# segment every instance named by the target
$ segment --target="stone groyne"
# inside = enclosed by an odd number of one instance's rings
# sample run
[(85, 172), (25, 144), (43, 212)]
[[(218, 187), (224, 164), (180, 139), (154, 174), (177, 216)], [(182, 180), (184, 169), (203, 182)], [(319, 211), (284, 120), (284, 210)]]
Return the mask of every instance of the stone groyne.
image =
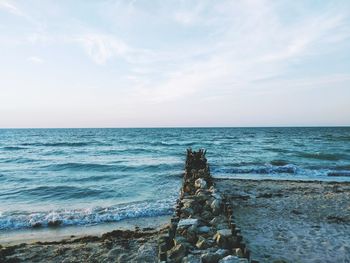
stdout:
[(198, 262), (207, 263), (257, 263), (257, 261), (251, 259), (249, 251), (244, 242), (239, 229), (236, 225), (233, 216), (232, 208), (229, 202), (216, 190), (205, 155), (207, 152), (201, 149), (198, 152), (188, 149), (187, 154), (185, 171), (180, 196), (177, 202), (174, 215), (167, 231), (160, 236), (159, 241), (159, 262), (182, 263), (194, 263)]

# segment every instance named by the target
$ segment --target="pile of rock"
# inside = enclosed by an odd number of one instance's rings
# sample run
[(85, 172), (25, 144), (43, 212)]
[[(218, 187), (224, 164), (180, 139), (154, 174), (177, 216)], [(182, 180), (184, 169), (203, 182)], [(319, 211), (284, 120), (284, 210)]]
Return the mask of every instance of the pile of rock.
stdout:
[(187, 149), (187, 155), (185, 173), (179, 199), (176, 206), (175, 214), (171, 221), (168, 232), (159, 237), (159, 260), (162, 262), (184, 263), (189, 262), (193, 263), (197, 262), (210, 263), (239, 263), (258, 262), (250, 259), (250, 253), (243, 241), (240, 231), (234, 222), (232, 215), (232, 207), (215, 189), (205, 155), (207, 151), (201, 150), (197, 152)]

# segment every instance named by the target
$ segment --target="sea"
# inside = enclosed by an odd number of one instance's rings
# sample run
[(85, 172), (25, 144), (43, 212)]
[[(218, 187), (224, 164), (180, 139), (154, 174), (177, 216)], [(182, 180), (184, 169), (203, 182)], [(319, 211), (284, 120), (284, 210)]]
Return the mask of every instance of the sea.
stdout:
[(135, 218), (145, 218), (172, 214), (181, 185), (187, 148), (197, 149), (205, 147), (212, 175), (217, 178), (295, 180), (350, 181), (350, 127), (321, 127), (299, 128), (286, 127), (282, 128), (131, 128), (79, 129), (0, 129), (0, 233), (21, 229), (49, 228), (54, 221), (57, 227), (95, 225)]

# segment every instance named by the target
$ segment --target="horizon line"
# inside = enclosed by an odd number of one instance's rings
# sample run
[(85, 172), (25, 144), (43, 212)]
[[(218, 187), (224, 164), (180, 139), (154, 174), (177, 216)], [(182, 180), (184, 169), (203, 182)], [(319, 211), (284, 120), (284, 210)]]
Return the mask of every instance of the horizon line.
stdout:
[(150, 127), (144, 126), (145, 127), (139, 126), (134, 126), (108, 127), (0, 127), (0, 130), (11, 129), (15, 130), (16, 129), (177, 129), (175, 128), (182, 129), (189, 129), (222, 128), (350, 128), (350, 125), (293, 125), (283, 125), (281, 126), (148, 126)]

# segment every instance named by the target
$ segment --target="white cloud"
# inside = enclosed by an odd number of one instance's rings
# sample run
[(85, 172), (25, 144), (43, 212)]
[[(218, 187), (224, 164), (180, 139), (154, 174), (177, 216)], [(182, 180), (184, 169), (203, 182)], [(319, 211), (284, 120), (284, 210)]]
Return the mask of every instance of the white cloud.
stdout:
[(90, 57), (98, 64), (104, 64), (108, 60), (114, 57), (122, 57), (128, 54), (131, 50), (127, 44), (113, 36), (104, 35), (98, 34), (86, 34), (76, 38), (77, 41), (82, 44), (85, 50)]
[(37, 64), (41, 64), (45, 61), (41, 58), (36, 56), (32, 56), (30, 57), (29, 57), (26, 59), (32, 63)]
[(1, 0), (0, 3), (0, 9), (4, 10), (14, 15), (20, 16), (24, 16), (23, 12), (14, 4), (9, 2), (10, 1)]
[[(41, 22), (45, 25), (39, 28), (35, 23), (19, 26), (20, 20), (5, 37), (10, 38), (17, 34), (18, 42), (16, 48), (24, 47), (34, 54), (39, 54), (42, 47), (53, 57), (63, 54), (69, 54), (69, 61), (77, 67), (74, 78), (81, 82), (81, 87), (93, 84), (98, 87), (101, 101), (109, 101), (109, 105), (127, 109), (136, 109), (130, 114), (146, 114), (148, 106), (153, 109), (170, 104), (182, 105), (183, 100), (216, 103), (214, 108), (218, 112), (222, 111), (229, 116), (231, 104), (226, 102), (234, 101), (243, 110), (245, 105), (260, 105), (259, 96), (264, 93), (277, 97), (281, 91), (300, 91), (319, 86), (346, 85), (350, 80), (347, 76), (342, 75), (349, 48), (350, 24), (349, 10), (338, 5), (329, 5), (311, 8), (292, 1), (279, 2), (254, 0), (244, 1), (205, 1), (178, 1), (179, 5), (168, 2), (128, 2), (120, 1), (92, 2), (86, 6), (80, 2), (58, 4), (56, 19), (46, 16), (44, 12), (23, 9), (26, 13), (31, 15), (35, 21)], [(105, 67), (83, 67), (81, 73), (79, 66), (83, 63), (80, 56), (76, 56), (77, 47), (94, 63)], [(18, 15), (18, 8), (14, 5), (2, 4), (1, 8)], [(57, 67), (63, 75), (65, 71), (64, 64), (68, 60), (64, 56)], [(33, 63), (43, 63), (42, 58), (33, 56), (27, 59)], [(339, 60), (338, 68), (328, 64), (328, 59), (335, 63)], [(69, 86), (69, 79), (63, 78), (66, 82), (64, 86)], [(149, 117), (154, 113), (148, 111)], [(86, 73), (91, 73), (86, 79)], [(0, 45), (5, 45), (3, 40)]]

